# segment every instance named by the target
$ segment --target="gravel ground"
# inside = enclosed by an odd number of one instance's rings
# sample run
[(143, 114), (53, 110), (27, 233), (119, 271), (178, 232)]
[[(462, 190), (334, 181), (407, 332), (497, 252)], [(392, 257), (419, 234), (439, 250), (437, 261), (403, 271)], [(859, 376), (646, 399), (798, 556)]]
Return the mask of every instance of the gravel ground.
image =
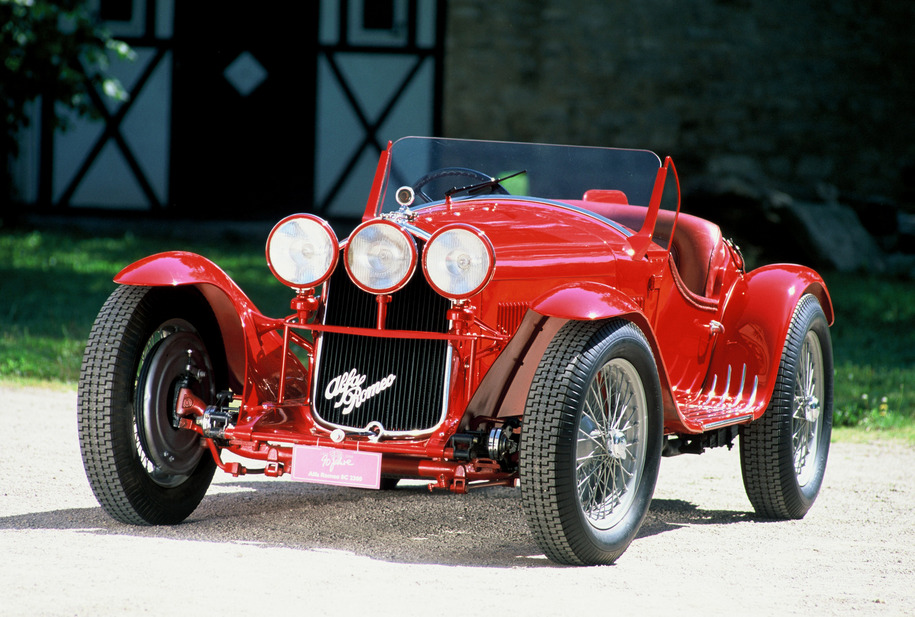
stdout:
[(804, 521), (770, 522), (754, 519), (742, 487), (737, 452), (722, 449), (663, 460), (655, 499), (639, 536), (614, 566), (576, 568), (555, 566), (541, 555), (526, 529), (517, 489), (483, 489), (464, 496), (430, 492), (414, 483), (391, 492), (360, 491), (253, 477), (233, 478), (219, 472), (204, 502), (185, 523), (172, 527), (129, 527), (110, 520), (96, 504), (84, 476), (77, 443), (74, 392), (0, 385), (0, 615), (216, 614), (262, 614), (282, 610), (314, 615), (507, 614), (545, 615), (624, 611), (629, 614), (784, 615), (913, 615), (915, 606), (915, 450), (896, 442), (833, 443), (823, 491)]

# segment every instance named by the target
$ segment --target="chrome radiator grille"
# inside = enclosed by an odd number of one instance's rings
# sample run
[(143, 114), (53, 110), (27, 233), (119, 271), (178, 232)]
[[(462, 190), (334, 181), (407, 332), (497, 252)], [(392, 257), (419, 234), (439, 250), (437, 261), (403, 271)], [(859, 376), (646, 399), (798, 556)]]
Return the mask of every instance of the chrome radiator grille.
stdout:
[[(348, 334), (324, 333), (319, 340), (313, 401), (318, 418), (329, 424), (362, 430), (375, 421), (389, 432), (428, 431), (440, 422), (445, 402), (449, 349), (446, 341), (367, 337)], [(431, 290), (421, 272), (416, 272), (406, 287), (394, 293), (387, 307), (386, 330), (413, 330), (444, 333), (448, 328), (446, 313), (451, 303)], [(368, 328), (376, 327), (377, 307), (375, 296), (358, 289), (350, 280), (343, 267), (338, 267), (328, 283), (328, 299), (324, 321), (326, 325)]]

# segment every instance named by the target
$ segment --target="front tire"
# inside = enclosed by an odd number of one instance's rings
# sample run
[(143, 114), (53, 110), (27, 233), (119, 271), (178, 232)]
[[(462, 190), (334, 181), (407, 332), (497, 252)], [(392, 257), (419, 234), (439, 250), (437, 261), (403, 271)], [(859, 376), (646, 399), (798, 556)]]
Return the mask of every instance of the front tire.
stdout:
[(777, 376), (774, 394), (765, 413), (761, 418), (742, 429), (740, 443), (741, 472), (748, 497), (758, 516), (773, 519), (801, 519), (817, 498), (824, 477), (831, 434), (833, 411), (833, 365), (831, 341), (825, 316), (817, 298), (806, 294), (800, 300), (793, 316)]
[(612, 564), (628, 547), (646, 517), (657, 478), (662, 444), (663, 418), (660, 387), (654, 358), (643, 334), (631, 322), (613, 321), (602, 325), (589, 322), (570, 322), (563, 327), (549, 345), (536, 372), (526, 406), (520, 449), (520, 466), (523, 508), (533, 537), (548, 558), (559, 563), (578, 565)]
[(199, 293), (192, 288), (170, 289), (123, 286), (117, 288), (104, 304), (89, 335), (78, 387), (78, 421), (80, 448), (88, 481), (99, 503), (111, 517), (123, 523), (143, 525), (176, 524), (189, 516), (201, 501), (215, 472), (215, 464), (196, 432), (176, 427), (175, 406), (178, 383), (185, 378), (189, 352), (196, 375), (189, 381), (192, 391), (210, 404), (221, 387), (225, 387), (225, 364), (221, 341), (212, 313)]

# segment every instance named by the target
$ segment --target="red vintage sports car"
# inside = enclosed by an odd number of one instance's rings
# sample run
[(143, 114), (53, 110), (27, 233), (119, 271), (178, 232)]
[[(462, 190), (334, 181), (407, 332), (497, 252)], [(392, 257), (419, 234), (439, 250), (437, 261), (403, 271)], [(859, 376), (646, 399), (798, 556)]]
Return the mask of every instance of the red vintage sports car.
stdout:
[(381, 155), (362, 223), (342, 242), (325, 220), (299, 213), (279, 221), (267, 239), (267, 265), (292, 292), (289, 316), (264, 316), (222, 270), (198, 254), (168, 251), (125, 267), (90, 332), (79, 384), (78, 420), (81, 451), (90, 484), (104, 511), (125, 524), (175, 524), (191, 514), (204, 496), (216, 467), (232, 475), (256, 473), (305, 481), (368, 488), (393, 488), (401, 478), (428, 479), (430, 488), (458, 492), (494, 485), (520, 485), (522, 505), (533, 536), (549, 559), (568, 564), (606, 564), (616, 560), (634, 538), (650, 506), (661, 457), (732, 445), (737, 437), (746, 492), (760, 518), (802, 518), (818, 494), (825, 470), (832, 423), (833, 369), (829, 327), (834, 315), (824, 280), (810, 268), (777, 264), (746, 272), (740, 252), (713, 223), (680, 212), (679, 187), (673, 162), (648, 151), (409, 137), (395, 142)]

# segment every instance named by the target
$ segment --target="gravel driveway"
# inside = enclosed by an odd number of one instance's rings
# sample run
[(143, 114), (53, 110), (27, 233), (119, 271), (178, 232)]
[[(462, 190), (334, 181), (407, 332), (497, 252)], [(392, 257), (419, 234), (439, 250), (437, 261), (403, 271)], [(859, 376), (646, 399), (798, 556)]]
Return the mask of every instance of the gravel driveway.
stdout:
[(595, 613), (641, 615), (915, 615), (915, 452), (910, 446), (885, 442), (833, 444), (823, 490), (804, 521), (768, 522), (754, 519), (740, 479), (738, 452), (721, 449), (663, 460), (655, 499), (639, 536), (614, 566), (576, 568), (555, 566), (541, 555), (526, 529), (517, 489), (483, 489), (464, 496), (429, 492), (417, 483), (389, 492), (360, 491), (252, 477), (233, 478), (219, 472), (205, 500), (184, 525), (156, 528), (129, 527), (112, 521), (98, 508), (85, 479), (77, 446), (74, 392), (0, 386), (0, 615), (242, 614), (375, 615), (583, 615)]

